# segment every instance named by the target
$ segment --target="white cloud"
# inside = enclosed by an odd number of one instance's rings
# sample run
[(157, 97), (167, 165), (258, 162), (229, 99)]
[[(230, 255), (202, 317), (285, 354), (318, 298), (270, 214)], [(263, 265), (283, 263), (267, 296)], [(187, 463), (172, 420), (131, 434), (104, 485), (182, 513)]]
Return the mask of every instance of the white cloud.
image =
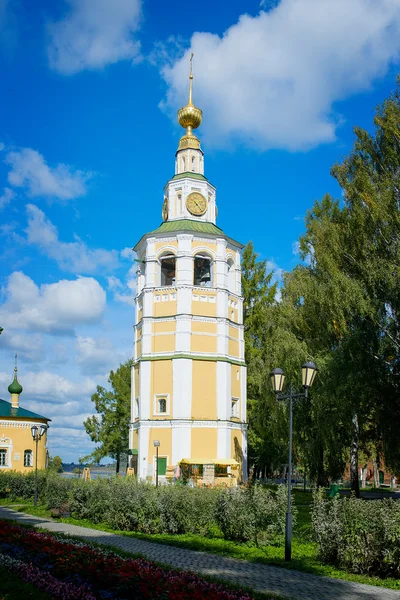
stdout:
[(124, 285), (121, 281), (121, 280), (114, 276), (110, 276), (106, 278), (107, 280), (108, 289), (114, 291), (112, 290), (120, 289), (124, 287)]
[(335, 139), (337, 125), (341, 117), (333, 111), (335, 103), (353, 94), (370, 88), (374, 80), (384, 75), (392, 61), (398, 60), (400, 49), (400, 2), (395, 0), (294, 0), (281, 0), (278, 6), (255, 17), (244, 15), (221, 36), (206, 32), (193, 34), (189, 48), (181, 59), (175, 61), (173, 65), (165, 64), (162, 74), (168, 85), (167, 97), (164, 105), (171, 113), (184, 103), (187, 97), (189, 54), (195, 52), (194, 101), (204, 111), (204, 122), (202, 128), (209, 143), (219, 146), (227, 146), (237, 141), (263, 149), (269, 148), (304, 149)]
[(66, 0), (70, 10), (62, 20), (48, 24), (48, 30), (50, 39), (48, 47), (48, 55), (50, 67), (63, 74), (70, 75), (86, 69), (99, 69), (122, 60), (139, 60), (140, 50), (140, 45), (132, 36), (138, 29), (140, 24), (141, 10), (141, 0)]
[(40, 334), (30, 335), (11, 330), (6, 326), (0, 337), (0, 347), (18, 353), (18, 357), (27, 362), (41, 362), (44, 358), (45, 354), (42, 337)]
[(3, 188), (3, 192), (0, 196), (0, 210), (4, 208), (11, 200), (15, 195), (14, 191), (7, 187)]
[(37, 286), (33, 280), (21, 272), (15, 272), (10, 275), (5, 291), (6, 301), (0, 308), (0, 322), (6, 323), (10, 329), (26, 329), (32, 331), (40, 331), (49, 333), (72, 334), (78, 325), (97, 322), (101, 319), (104, 311), (106, 298), (105, 292), (95, 279), (81, 277), (74, 280), (61, 280), (56, 283)]
[(83, 242), (79, 238), (74, 242), (63, 242), (58, 239), (58, 230), (37, 206), (30, 204), (26, 206), (28, 217), (28, 226), (26, 230), (28, 242), (35, 245), (50, 258), (55, 259), (61, 269), (75, 273), (81, 273), (91, 274), (104, 269), (110, 270), (116, 267), (118, 263), (118, 252), (114, 250), (109, 251), (104, 249), (91, 249)]
[(82, 374), (100, 374), (108, 373), (115, 365), (118, 361), (118, 354), (115, 350), (112, 342), (107, 339), (94, 339), (91, 337), (87, 337), (77, 336), (78, 362), (81, 367)]
[(86, 184), (93, 174), (86, 172), (74, 169), (68, 165), (61, 163), (52, 168), (46, 162), (43, 156), (38, 152), (30, 148), (23, 148), (19, 150), (8, 152), (4, 161), (11, 167), (8, 177), (8, 182), (15, 187), (24, 187), (28, 196), (33, 197), (41, 196), (61, 200), (70, 200), (85, 195), (87, 191)]

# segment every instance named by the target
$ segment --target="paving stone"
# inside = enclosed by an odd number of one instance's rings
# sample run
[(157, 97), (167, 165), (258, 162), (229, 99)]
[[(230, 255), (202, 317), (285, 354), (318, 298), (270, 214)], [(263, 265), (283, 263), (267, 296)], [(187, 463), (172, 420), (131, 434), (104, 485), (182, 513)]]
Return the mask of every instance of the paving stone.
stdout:
[(17, 512), (0, 506), (0, 519), (11, 519), (55, 532), (64, 533), (82, 538), (90, 542), (94, 542), (118, 548), (133, 554), (140, 554), (145, 557), (174, 567), (193, 571), (201, 575), (213, 576), (240, 585), (246, 586), (258, 591), (274, 593), (296, 600), (400, 600), (400, 591), (391, 590), (380, 587), (340, 580), (258, 563), (253, 563), (236, 559), (130, 538), (124, 536), (54, 521)]

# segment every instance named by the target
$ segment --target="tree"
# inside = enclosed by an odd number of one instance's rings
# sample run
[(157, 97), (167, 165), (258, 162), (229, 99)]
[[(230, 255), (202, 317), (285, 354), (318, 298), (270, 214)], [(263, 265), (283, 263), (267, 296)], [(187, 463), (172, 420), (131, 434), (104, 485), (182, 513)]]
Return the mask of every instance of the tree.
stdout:
[(60, 456), (57, 455), (53, 457), (55, 458), (50, 458), (49, 463), (49, 469), (54, 471), (57, 473), (62, 473), (63, 469), (62, 460)]
[(88, 418), (84, 423), (85, 428), (92, 441), (99, 444), (89, 456), (97, 462), (108, 455), (116, 461), (116, 472), (119, 473), (121, 456), (128, 452), (129, 444), (130, 406), (131, 392), (131, 370), (133, 361), (129, 360), (125, 363), (120, 365), (116, 371), (111, 371), (108, 381), (111, 386), (111, 390), (107, 390), (101, 386), (97, 386), (97, 391), (91, 398), (98, 414)]
[[(307, 214), (305, 234), (301, 240), (302, 255), (306, 263), (295, 268), (286, 281), (283, 296), (291, 310), (293, 330), (314, 356), (318, 355), (324, 370), (322, 381), (316, 394), (319, 406), (325, 418), (321, 421), (322, 445), (325, 451), (331, 446), (333, 460), (328, 470), (331, 474), (339, 464), (344, 445), (350, 450), (350, 464), (352, 488), (358, 494), (358, 453), (360, 447), (374, 447), (376, 456), (383, 452), (386, 464), (395, 471), (400, 471), (400, 450), (395, 433), (400, 425), (399, 389), (400, 345), (400, 244), (400, 98), (398, 90), (376, 110), (375, 136), (355, 127), (356, 140), (352, 152), (342, 163), (334, 166), (331, 172), (343, 189), (343, 200), (339, 202), (327, 195)], [(338, 429), (339, 436), (328, 434), (327, 424), (332, 429)], [(336, 454), (331, 442), (336, 438)]]

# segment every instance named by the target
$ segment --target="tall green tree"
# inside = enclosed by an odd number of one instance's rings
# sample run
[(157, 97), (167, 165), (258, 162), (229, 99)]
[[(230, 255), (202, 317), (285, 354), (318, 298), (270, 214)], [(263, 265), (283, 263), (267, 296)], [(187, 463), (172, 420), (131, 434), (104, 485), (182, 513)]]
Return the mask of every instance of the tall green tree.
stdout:
[(306, 264), (299, 265), (288, 278), (285, 294), (292, 308), (294, 326), (313, 354), (319, 354), (324, 368), (323, 384), (319, 391), (320, 407), (325, 415), (324, 424), (339, 432), (339, 436), (331, 435), (324, 429), (323, 445), (325, 450), (336, 436), (336, 455), (333, 462), (339, 465), (338, 456), (346, 444), (349, 451), (352, 487), (358, 494), (358, 452), (360, 447), (374, 447), (376, 454), (383, 453), (387, 467), (400, 471), (400, 450), (395, 434), (400, 424), (399, 388), (400, 308), (399, 277), (400, 241), (400, 104), (398, 90), (377, 109), (374, 135), (356, 127), (354, 149), (343, 162), (334, 166), (331, 172), (342, 187), (343, 197), (340, 202), (327, 196), (315, 204), (306, 219), (306, 232), (300, 242)]
[(97, 462), (106, 457), (110, 457), (116, 460), (116, 472), (119, 473), (121, 456), (129, 450), (129, 435), (131, 388), (131, 370), (133, 361), (129, 360), (125, 363), (120, 365), (116, 371), (111, 371), (108, 379), (111, 389), (108, 390), (101, 386), (97, 386), (97, 392), (92, 395), (91, 399), (95, 406), (97, 414), (90, 417), (84, 421), (85, 428), (92, 441), (98, 444), (90, 456)]

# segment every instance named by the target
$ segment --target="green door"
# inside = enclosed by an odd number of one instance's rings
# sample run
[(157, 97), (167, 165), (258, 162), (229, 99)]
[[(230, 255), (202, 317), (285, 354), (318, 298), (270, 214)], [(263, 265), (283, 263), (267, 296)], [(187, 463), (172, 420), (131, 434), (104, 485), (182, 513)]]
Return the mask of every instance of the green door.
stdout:
[(165, 457), (159, 457), (158, 460), (158, 475), (160, 476), (164, 476), (166, 475), (167, 465), (167, 458)]
[(379, 473), (379, 482), (381, 485), (384, 484), (384, 472), (380, 470)]

